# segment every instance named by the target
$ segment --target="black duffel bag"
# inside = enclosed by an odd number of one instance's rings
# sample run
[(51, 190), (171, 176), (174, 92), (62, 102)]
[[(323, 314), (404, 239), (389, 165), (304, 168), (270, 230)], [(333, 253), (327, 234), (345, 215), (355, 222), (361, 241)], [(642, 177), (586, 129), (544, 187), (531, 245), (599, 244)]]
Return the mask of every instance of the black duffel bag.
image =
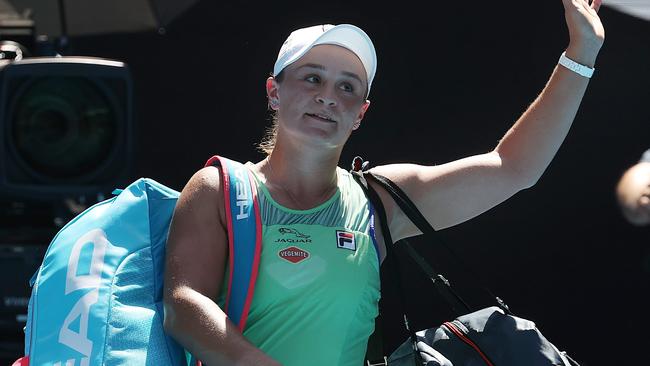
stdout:
[(432, 328), (416, 332), (415, 346), (421, 363), (417, 363), (414, 348), (414, 343), (410, 337), (388, 357), (388, 366), (414, 365), (441, 366), (468, 366), (472, 365), (505, 366), (542, 366), (559, 365), (566, 366), (578, 364), (558, 349), (543, 336), (532, 321), (507, 314), (499, 307), (492, 306), (461, 316), (450, 322), (446, 322), (436, 328)]
[[(409, 328), (406, 307), (402, 304), (405, 326), (410, 335), (406, 341), (388, 356), (375, 354), (367, 358), (366, 365), (376, 366), (380, 365), (401, 366), (425, 365), (430, 366), (579, 366), (579, 364), (547, 340), (532, 321), (515, 316), (499, 297), (494, 297), (495, 305), (474, 311), (460, 298), (445, 278), (434, 270), (428, 262), (423, 259), (405, 239), (393, 244), (387, 224), (384, 208), (379, 197), (366, 180), (372, 180), (387, 190), (399, 206), (429, 240), (435, 237), (435, 231), (404, 192), (395, 184), (385, 177), (353, 168), (354, 174), (366, 192), (377, 213), (381, 219), (382, 231), (389, 256), (395, 256), (395, 249), (398, 249), (414, 262), (430, 279), (441, 296), (458, 317), (439, 326), (415, 332)], [(402, 278), (398, 264), (397, 270), (388, 277), (396, 282)], [(408, 297), (402, 292), (401, 301)], [(392, 283), (401, 292), (401, 286)]]

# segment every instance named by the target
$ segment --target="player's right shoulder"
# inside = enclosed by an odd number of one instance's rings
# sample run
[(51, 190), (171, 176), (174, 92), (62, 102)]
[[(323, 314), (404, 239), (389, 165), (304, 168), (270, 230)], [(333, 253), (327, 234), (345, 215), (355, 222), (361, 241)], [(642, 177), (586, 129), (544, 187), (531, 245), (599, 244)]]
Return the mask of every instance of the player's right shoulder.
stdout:
[(196, 171), (184, 187), (180, 195), (178, 204), (179, 206), (195, 213), (212, 214), (217, 213), (219, 217), (223, 217), (224, 203), (223, 187), (220, 168), (213, 166), (209, 166)]
[(201, 216), (204, 217), (218, 217), (223, 224), (225, 221), (225, 213), (223, 187), (221, 175), (221, 168), (213, 166), (209, 166), (200, 169), (194, 173), (182, 190), (175, 209), (176, 214), (191, 217)]
[(184, 190), (189, 189), (193, 190), (208, 191), (216, 191), (221, 192), (222, 188), (221, 168), (217, 166), (207, 166), (195, 172), (188, 182)]

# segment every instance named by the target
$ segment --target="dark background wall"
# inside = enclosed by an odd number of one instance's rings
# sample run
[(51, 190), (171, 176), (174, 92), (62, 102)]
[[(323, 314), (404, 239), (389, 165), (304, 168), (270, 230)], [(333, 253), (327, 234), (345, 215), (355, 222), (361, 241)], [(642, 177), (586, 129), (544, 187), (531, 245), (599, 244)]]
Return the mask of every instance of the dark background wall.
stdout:
[[(254, 147), (269, 122), (264, 87), (281, 43), (293, 28), (321, 23), (353, 23), (365, 29), (374, 41), (380, 61), (371, 96), (372, 104), (361, 129), (351, 136), (340, 163), (347, 168), (352, 157), (361, 154), (374, 165), (404, 161), (435, 165), (492, 149), (503, 134), (541, 90), (568, 41), (561, 1), (522, 3), (513, 1), (482, 3), (440, 2), (426, 4), (413, 1), (385, 4), (370, 1), (317, 3), (299, 2), (268, 3), (265, 9), (250, 1), (224, 2), (201, 1), (166, 29), (165, 35), (149, 33), (72, 38), (68, 55), (98, 56), (124, 61), (130, 66), (135, 82), (137, 145), (133, 178), (147, 176), (178, 190), (211, 154), (218, 154), (242, 161), (263, 159)], [(601, 14), (607, 38), (596, 65), (597, 69), (568, 138), (537, 185), (471, 221), (440, 232), (441, 237), (473, 271), (519, 315), (534, 320), (549, 339), (586, 365), (642, 363), (646, 358), (650, 278), (649, 230), (629, 226), (618, 213), (613, 194), (617, 179), (650, 145), (650, 23), (603, 7)], [(449, 316), (429, 282), (413, 271), (406, 287), (418, 291), (410, 307), (416, 329), (434, 326)], [(440, 246), (417, 238), (412, 243), (438, 265), (476, 305), (485, 305), (488, 300), (476, 294), (469, 279)], [(393, 290), (386, 288), (382, 303), (386, 312), (384, 341), (390, 350), (405, 340)]]

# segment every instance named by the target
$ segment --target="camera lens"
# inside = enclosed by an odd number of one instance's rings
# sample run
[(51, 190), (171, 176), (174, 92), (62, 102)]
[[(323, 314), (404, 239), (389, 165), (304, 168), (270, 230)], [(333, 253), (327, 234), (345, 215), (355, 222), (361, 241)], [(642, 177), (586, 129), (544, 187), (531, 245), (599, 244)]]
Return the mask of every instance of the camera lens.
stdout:
[(117, 137), (117, 127), (115, 123), (115, 110), (101, 89), (94, 81), (85, 78), (57, 76), (37, 78), (24, 85), (13, 101), (13, 117), (11, 121), (12, 141), (18, 156), (32, 173), (44, 179), (57, 180), (78, 179), (96, 170), (110, 156)]

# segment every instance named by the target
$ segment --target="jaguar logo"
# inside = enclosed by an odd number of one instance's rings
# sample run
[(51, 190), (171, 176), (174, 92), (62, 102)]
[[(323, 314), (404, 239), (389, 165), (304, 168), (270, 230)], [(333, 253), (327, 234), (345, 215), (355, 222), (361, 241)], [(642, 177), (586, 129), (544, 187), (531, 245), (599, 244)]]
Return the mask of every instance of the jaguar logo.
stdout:
[(289, 228), (281, 228), (280, 227), (279, 232), (284, 235), (288, 234), (292, 234), (299, 238), (310, 238), (310, 235), (307, 235), (302, 233), (295, 229)]

